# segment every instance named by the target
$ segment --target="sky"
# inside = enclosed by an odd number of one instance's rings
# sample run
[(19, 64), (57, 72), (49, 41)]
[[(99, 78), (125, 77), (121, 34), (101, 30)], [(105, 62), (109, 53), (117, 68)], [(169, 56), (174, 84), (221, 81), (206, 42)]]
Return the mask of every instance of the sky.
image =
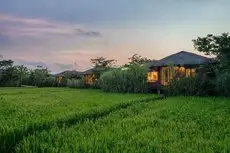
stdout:
[(16, 64), (23, 64), (30, 68), (34, 68), (38, 65), (42, 65), (47, 67), (53, 72), (60, 72), (66, 70), (72, 70), (83, 71), (91, 67), (90, 59), (102, 56), (115, 59), (117, 60), (117, 65), (125, 64), (132, 55), (136, 53), (151, 59), (160, 59), (171, 54), (184, 50), (200, 54), (193, 47), (192, 39), (199, 37), (203, 37), (211, 33), (216, 35), (230, 31), (230, 0), (65, 0), (61, 1), (53, 0), (1, 0), (0, 5), (0, 54), (6, 59), (10, 59), (14, 60)]

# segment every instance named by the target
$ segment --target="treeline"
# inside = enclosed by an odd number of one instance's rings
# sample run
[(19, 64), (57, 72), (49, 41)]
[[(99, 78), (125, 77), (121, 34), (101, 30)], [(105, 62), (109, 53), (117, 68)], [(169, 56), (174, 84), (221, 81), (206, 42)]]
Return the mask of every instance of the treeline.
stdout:
[(14, 65), (14, 62), (11, 60), (1, 60), (0, 63), (0, 86), (3, 87), (14, 87), (29, 86), (46, 87), (50, 87), (57, 86), (54, 76), (50, 74), (49, 70), (46, 68), (41, 67), (43, 66), (37, 66), (37, 68), (35, 69), (29, 69), (26, 67), (22, 65)]

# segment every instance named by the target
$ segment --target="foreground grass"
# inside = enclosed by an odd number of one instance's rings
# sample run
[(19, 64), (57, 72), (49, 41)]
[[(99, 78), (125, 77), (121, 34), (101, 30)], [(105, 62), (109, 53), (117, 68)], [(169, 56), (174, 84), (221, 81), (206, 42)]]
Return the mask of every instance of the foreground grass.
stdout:
[(39, 132), (24, 138), (17, 148), (17, 152), (29, 153), (30, 152), (50, 152), (54, 153), (59, 152), (65, 153), (72, 152), (152, 152), (198, 152), (209, 153), (230, 152), (230, 99), (218, 98), (175, 97), (149, 103), (142, 103), (131, 106), (129, 108), (121, 109), (108, 115), (108, 116), (94, 120), (89, 120), (79, 124), (68, 127), (54, 127), (47, 131)]
[(54, 126), (62, 127), (63, 126), (69, 126), (87, 118), (95, 118), (106, 113), (127, 104), (144, 99), (154, 97), (154, 95), (140, 94), (111, 94), (103, 93), (97, 90), (85, 90), (49, 88), (0, 88), (0, 142), (1, 146), (0, 148), (0, 152), (11, 152), (14, 148), (16, 144), (22, 140), (22, 138), (33, 133), (37, 131), (47, 130)]

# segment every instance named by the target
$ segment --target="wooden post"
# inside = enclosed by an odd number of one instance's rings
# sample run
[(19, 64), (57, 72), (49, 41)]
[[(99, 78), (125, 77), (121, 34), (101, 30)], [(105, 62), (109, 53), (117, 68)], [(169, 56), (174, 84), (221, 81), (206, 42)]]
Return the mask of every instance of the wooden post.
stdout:
[(159, 79), (157, 82), (157, 91), (158, 95), (162, 94), (160, 92), (161, 85)]

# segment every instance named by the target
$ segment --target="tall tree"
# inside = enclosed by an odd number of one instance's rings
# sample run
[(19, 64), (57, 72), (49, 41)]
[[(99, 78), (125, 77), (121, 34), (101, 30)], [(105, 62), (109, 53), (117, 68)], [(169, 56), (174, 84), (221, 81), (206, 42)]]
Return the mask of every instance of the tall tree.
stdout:
[(1, 60), (0, 63), (0, 86), (18, 86), (19, 84), (19, 78), (17, 69), (14, 65), (13, 67), (13, 61), (11, 60)]
[(94, 67), (98, 67), (109, 68), (114, 67), (114, 66), (116, 62), (116, 60), (114, 59), (108, 59), (104, 57), (97, 57), (93, 59), (90, 59), (90, 60)]
[(19, 81), (19, 85), (22, 85), (24, 80), (28, 78), (26, 77), (29, 77), (29, 72), (27, 68), (28, 67), (26, 67), (22, 65), (18, 66), (16, 66), (16, 67), (18, 71)]
[(209, 34), (205, 37), (198, 37), (197, 39), (193, 40), (192, 40), (194, 44), (195, 49), (206, 54), (207, 55), (215, 55), (217, 60), (220, 62), (222, 67), (229, 68), (230, 66), (230, 38), (229, 33), (225, 33), (216, 36), (212, 34)]
[(48, 69), (41, 66), (37, 66), (37, 68), (35, 69), (33, 74), (31, 75), (34, 76), (34, 80), (35, 86), (42, 87), (44, 84), (47, 77), (49, 77), (50, 74), (49, 73)]
[(142, 57), (142, 56), (138, 54), (134, 54), (132, 57), (128, 58), (129, 60), (129, 65), (134, 64), (145, 64), (151, 62), (152, 60), (145, 57)]
[(0, 63), (0, 69), (6, 69), (10, 67), (12, 67), (14, 62), (11, 60), (1, 60)]

